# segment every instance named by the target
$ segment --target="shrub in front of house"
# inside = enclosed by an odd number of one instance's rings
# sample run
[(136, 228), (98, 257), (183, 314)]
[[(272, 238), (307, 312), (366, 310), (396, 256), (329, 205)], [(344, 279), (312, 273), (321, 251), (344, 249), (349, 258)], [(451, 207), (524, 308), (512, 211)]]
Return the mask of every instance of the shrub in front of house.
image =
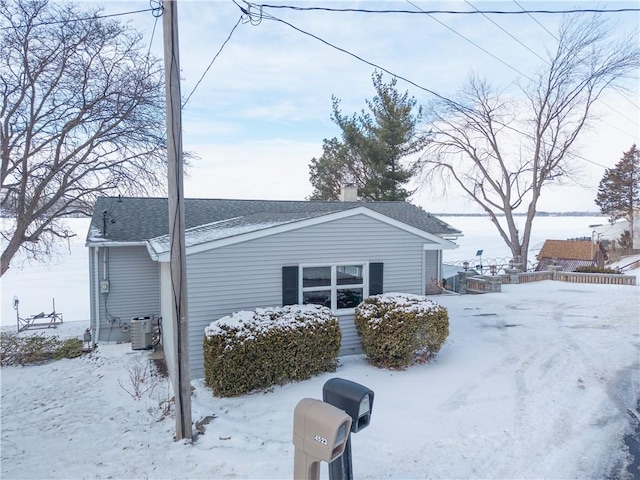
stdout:
[(204, 352), (205, 384), (218, 396), (224, 397), (240, 395), (275, 385), (304, 380), (323, 372), (335, 371), (342, 334), (338, 319), (329, 308), (316, 305), (291, 305), (286, 307), (261, 308), (251, 311), (238, 312), (213, 322), (205, 329)]
[(42, 333), (30, 335), (20, 335), (14, 332), (3, 332), (0, 336), (0, 365), (4, 366), (9, 365), (21, 365), (40, 364), (55, 360), (59, 360), (65, 358), (74, 358), (84, 354), (82, 340), (75, 338), (60, 340), (58, 336), (50, 336)]
[(447, 309), (423, 296), (399, 293), (389, 293), (367, 297), (355, 310), (355, 325), (362, 338), (362, 348), (370, 363), (378, 367), (397, 369), (405, 368), (411, 364), (427, 362), (437, 354), (449, 335), (449, 321)]
[(582, 266), (576, 268), (574, 272), (581, 273), (592, 273), (615, 274), (621, 274), (622, 272), (618, 270), (607, 267), (600, 268), (596, 266)]

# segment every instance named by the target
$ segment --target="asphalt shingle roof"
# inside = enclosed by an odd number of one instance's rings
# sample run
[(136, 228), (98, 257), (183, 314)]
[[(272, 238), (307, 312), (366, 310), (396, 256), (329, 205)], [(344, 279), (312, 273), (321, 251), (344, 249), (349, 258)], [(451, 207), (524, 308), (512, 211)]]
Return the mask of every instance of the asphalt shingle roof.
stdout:
[[(188, 229), (204, 225), (242, 217), (250, 217), (251, 221), (259, 219), (265, 223), (283, 223), (356, 208), (364, 207), (426, 232), (440, 236), (452, 236), (461, 235), (460, 231), (426, 212), (421, 208), (406, 202), (368, 202), (302, 201), (242, 200), (212, 199), (185, 199), (185, 228)], [(168, 198), (112, 197), (102, 197), (97, 199), (87, 238), (87, 243), (102, 242), (139, 242), (169, 234), (168, 219)]]
[(592, 261), (599, 248), (598, 244), (592, 245), (592, 241), (586, 240), (546, 240), (542, 248), (536, 257), (540, 260), (544, 258), (559, 259), (575, 260)]

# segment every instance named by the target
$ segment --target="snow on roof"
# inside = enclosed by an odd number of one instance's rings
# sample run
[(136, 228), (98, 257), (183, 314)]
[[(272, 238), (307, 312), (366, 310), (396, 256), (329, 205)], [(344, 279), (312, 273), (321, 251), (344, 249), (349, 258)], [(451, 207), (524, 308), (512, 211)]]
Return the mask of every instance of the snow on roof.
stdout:
[(88, 233), (87, 238), (87, 242), (96, 242), (104, 240), (105, 237), (103, 235), (100, 229), (96, 227), (92, 226), (91, 226)]
[[(290, 215), (283, 216), (266, 214), (260, 213), (223, 220), (192, 228), (185, 231), (185, 246), (189, 247), (227, 238), (241, 235), (295, 222), (315, 216), (307, 214), (294, 216)], [(157, 255), (169, 252), (170, 248), (170, 235), (164, 235), (148, 240), (148, 244)]]

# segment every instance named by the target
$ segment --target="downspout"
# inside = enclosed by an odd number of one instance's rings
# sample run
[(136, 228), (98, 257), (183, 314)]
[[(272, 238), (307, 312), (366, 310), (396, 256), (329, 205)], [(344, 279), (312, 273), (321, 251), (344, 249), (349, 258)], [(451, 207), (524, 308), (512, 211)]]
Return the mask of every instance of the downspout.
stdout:
[(97, 346), (97, 342), (99, 337), (100, 325), (100, 298), (99, 269), (99, 247), (94, 247), (94, 300), (94, 310), (95, 326), (93, 338), (93, 347)]
[(421, 295), (425, 295), (426, 293), (427, 287), (428, 281), (427, 283), (426, 262), (426, 253), (425, 246), (423, 243), (422, 254), (422, 260), (421, 258), (422, 263), (421, 267), (422, 275)]

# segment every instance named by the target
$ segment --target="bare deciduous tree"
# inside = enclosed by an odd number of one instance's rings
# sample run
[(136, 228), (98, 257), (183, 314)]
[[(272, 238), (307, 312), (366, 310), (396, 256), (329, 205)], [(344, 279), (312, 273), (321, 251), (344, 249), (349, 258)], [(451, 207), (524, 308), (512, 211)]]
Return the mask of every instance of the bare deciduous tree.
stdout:
[[(526, 267), (531, 232), (537, 204), (545, 186), (571, 176), (578, 168), (575, 156), (576, 140), (592, 118), (594, 104), (606, 89), (619, 87), (623, 80), (637, 72), (640, 57), (637, 39), (632, 36), (620, 43), (613, 44), (609, 38), (611, 30), (598, 16), (563, 18), (556, 49), (548, 53), (548, 63), (534, 76), (529, 84), (519, 87), (520, 94), (510, 97), (472, 74), (457, 100), (439, 99), (430, 106), (434, 138), (421, 158), (426, 181), (432, 183), (439, 180), (459, 186), (467, 196), (487, 213), (514, 257), (520, 259)], [(518, 209), (526, 211), (524, 230), (520, 231), (514, 217)]]
[(1, 203), (4, 220), (1, 232), (3, 241), (0, 276), (6, 272), (12, 259), (21, 248), (29, 258), (46, 259), (57, 242), (71, 235), (61, 218), (74, 214), (90, 214), (96, 195), (141, 194), (151, 189), (163, 191), (162, 183), (166, 170), (163, 79), (161, 63), (156, 59), (149, 59), (140, 35), (127, 25), (116, 21), (99, 18), (99, 11), (83, 11), (70, 4), (49, 3), (45, 0), (0, 0), (0, 107)]

